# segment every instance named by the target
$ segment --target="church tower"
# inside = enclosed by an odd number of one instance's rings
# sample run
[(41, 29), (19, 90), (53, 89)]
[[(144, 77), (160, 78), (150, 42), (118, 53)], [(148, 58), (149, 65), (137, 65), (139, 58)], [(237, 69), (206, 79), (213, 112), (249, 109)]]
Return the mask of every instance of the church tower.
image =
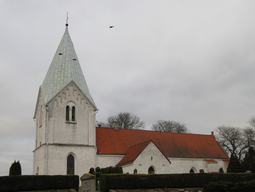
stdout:
[(34, 117), (36, 124), (35, 147), (33, 161), (33, 174), (44, 175), (60, 175), (73, 174), (81, 176), (90, 169), (88, 168), (95, 167), (96, 157), (95, 115), (98, 110), (91, 96), (82, 71), (81, 67), (68, 31), (68, 24), (66, 24), (66, 29), (59, 45), (43, 82), (39, 89), (35, 110)]

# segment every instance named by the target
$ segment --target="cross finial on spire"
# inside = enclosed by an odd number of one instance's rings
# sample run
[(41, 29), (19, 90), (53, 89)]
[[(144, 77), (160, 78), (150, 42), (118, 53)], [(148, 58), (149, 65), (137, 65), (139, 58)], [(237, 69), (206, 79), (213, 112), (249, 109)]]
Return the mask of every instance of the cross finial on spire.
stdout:
[(66, 26), (68, 26), (68, 11), (67, 13), (66, 22)]

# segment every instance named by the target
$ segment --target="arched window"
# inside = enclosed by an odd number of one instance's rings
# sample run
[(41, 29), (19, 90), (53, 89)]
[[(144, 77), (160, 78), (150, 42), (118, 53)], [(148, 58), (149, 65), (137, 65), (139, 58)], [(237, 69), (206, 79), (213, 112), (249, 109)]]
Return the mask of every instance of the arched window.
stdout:
[(142, 171), (142, 164), (139, 164), (138, 167), (139, 173), (143, 172)]
[(133, 174), (137, 174), (137, 169), (134, 169), (134, 170)]
[(198, 173), (197, 169), (194, 167), (192, 167), (189, 172), (192, 173)]
[(39, 129), (42, 125), (42, 121), (43, 111), (43, 106), (41, 106), (41, 108), (39, 116)]
[(39, 166), (37, 166), (36, 176), (37, 175), (39, 175)]
[(166, 167), (165, 164), (162, 164), (162, 171), (165, 172), (166, 171)]
[(153, 167), (151, 166), (148, 170), (148, 174), (155, 174), (155, 171)]
[(75, 121), (75, 106), (73, 106), (72, 109), (72, 121)]
[(70, 174), (74, 175), (74, 170), (75, 164), (73, 155), (70, 154), (67, 158), (67, 174), (69, 175)]
[(76, 111), (75, 104), (72, 102), (68, 102), (66, 105), (66, 122), (69, 123), (76, 123)]
[(69, 121), (69, 106), (66, 106), (66, 121)]

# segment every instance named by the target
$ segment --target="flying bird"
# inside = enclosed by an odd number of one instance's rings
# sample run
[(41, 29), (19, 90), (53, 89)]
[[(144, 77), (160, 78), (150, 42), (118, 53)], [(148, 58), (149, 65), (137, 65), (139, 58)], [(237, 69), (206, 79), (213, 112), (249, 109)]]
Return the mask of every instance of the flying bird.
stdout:
[(113, 28), (115, 26), (109, 26), (109, 28)]

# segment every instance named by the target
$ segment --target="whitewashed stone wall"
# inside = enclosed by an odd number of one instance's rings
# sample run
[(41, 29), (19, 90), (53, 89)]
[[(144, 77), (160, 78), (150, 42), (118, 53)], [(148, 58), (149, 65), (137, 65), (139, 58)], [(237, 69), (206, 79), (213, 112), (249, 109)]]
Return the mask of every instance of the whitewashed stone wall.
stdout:
[[(63, 174), (67, 174), (67, 158), (70, 153), (75, 157), (75, 173), (80, 176), (89, 171), (90, 168), (96, 166), (96, 158), (95, 117), (96, 109), (87, 99), (84, 95), (73, 82), (72, 82), (56, 95), (48, 104), (48, 106), (44, 106), (41, 94), (39, 94), (36, 111), (36, 138), (34, 154), (33, 173), (37, 175), (38, 171), (40, 175), (44, 174), (48, 175)], [(72, 106), (75, 106), (75, 121), (66, 121), (66, 106), (69, 105), (71, 110)]]
[[(95, 145), (95, 109), (90, 103), (80, 90), (78, 89), (74, 83), (70, 83), (67, 87), (56, 96), (49, 104), (49, 118), (48, 127), (52, 129), (49, 130), (49, 142), (54, 143), (76, 144)], [(76, 117), (75, 121), (66, 121), (66, 106), (69, 105), (71, 111), (71, 107), (75, 106)]]
[(36, 132), (35, 139), (36, 137), (35, 144), (35, 148), (38, 148), (41, 144), (45, 143), (45, 117), (46, 111), (43, 100), (41, 93), (41, 91), (39, 91), (38, 99), (37, 103), (36, 112)]
[(98, 167), (103, 168), (111, 166), (113, 166), (113, 167), (117, 165), (121, 160), (124, 156), (125, 155), (105, 155), (101, 154), (103, 155), (97, 155), (97, 163), (96, 163)]
[(33, 154), (33, 174), (36, 175), (40, 173), (43, 174), (45, 174), (46, 170), (46, 164), (45, 157), (44, 153), (45, 149), (42, 145), (41, 147), (36, 149)]
[(151, 142), (142, 152), (136, 159), (133, 163), (132, 165), (126, 165), (122, 166), (123, 172), (133, 174), (135, 168), (136, 170), (137, 168), (137, 173), (140, 174), (148, 174), (148, 170), (151, 165), (154, 169), (156, 174), (168, 173), (168, 172), (170, 168), (170, 163), (167, 159), (155, 145)]
[(189, 173), (191, 168), (192, 169), (193, 169), (195, 173), (199, 173), (200, 169), (203, 169), (205, 173), (215, 172), (219, 172), (219, 169), (222, 167), (225, 173), (227, 169), (227, 163), (226, 163), (220, 159), (213, 159), (218, 162), (216, 163), (209, 163), (205, 161), (205, 158), (169, 158), (169, 159), (171, 162), (171, 168), (173, 169), (169, 170), (174, 173)]
[[(39, 170), (39, 175), (66, 175), (67, 173), (67, 158), (71, 153), (75, 159), (74, 164), (74, 173), (80, 176), (88, 172), (91, 167), (95, 167), (95, 161), (96, 147), (91, 146), (74, 146), (52, 145), (43, 145), (37, 150), (43, 150), (44, 154), (42, 160), (36, 159), (38, 161), (36, 166), (34, 163), (34, 172), (36, 175), (38, 168)], [(40, 158), (43, 156), (39, 156), (43, 153), (41, 151), (36, 157), (36, 158)]]

